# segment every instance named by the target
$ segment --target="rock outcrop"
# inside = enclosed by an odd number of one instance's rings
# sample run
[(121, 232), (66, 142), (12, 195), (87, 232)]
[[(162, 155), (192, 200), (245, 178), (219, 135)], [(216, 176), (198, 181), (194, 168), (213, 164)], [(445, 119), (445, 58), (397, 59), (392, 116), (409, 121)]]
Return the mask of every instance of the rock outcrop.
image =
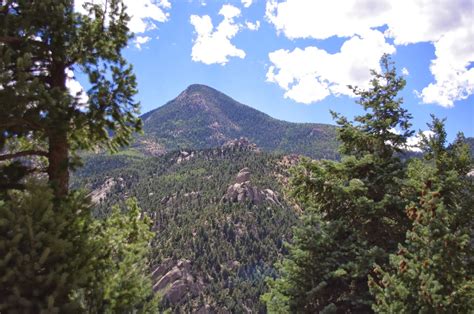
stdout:
[(181, 151), (178, 156), (175, 162), (179, 164), (185, 161), (188, 161), (195, 157), (195, 152), (193, 151), (189, 152), (185, 151)]
[(255, 205), (262, 204), (260, 203), (267, 202), (281, 206), (281, 202), (277, 193), (270, 189), (261, 189), (251, 184), (251, 173), (248, 168), (244, 168), (239, 171), (236, 177), (235, 182), (228, 187), (225, 194), (222, 199), (222, 202), (240, 203), (245, 202), (250, 202)]
[(233, 151), (257, 151), (260, 149), (258, 149), (256, 144), (251, 142), (246, 138), (245, 137), (241, 137), (241, 138), (226, 141), (222, 146), (223, 149), (225, 149)]
[(119, 177), (120, 178), (114, 179), (116, 178), (108, 178), (98, 187), (92, 191), (89, 195), (90, 198), (93, 203), (98, 203), (105, 199), (108, 193), (118, 184), (120, 188), (124, 188), (125, 184), (124, 179)]
[(167, 259), (160, 264), (152, 273), (151, 277), (153, 282), (153, 290), (158, 293), (162, 294), (164, 299), (172, 305), (178, 305), (184, 301), (188, 297), (196, 297), (203, 288), (204, 286), (203, 281), (194, 277), (191, 273), (191, 262), (188, 260), (183, 260), (175, 261), (171, 259)]

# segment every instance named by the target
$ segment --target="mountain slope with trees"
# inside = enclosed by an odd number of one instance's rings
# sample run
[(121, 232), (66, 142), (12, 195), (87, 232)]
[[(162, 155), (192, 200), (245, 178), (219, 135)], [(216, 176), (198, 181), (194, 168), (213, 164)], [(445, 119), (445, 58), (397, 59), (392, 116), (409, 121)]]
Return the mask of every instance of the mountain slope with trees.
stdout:
[[(258, 297), (267, 290), (263, 278), (274, 274), (274, 264), (285, 251), (283, 243), (291, 237), (291, 229), (296, 222), (297, 211), (286, 198), (283, 185), (288, 176), (287, 169), (298, 160), (294, 157), (272, 155), (258, 150), (253, 146), (241, 141), (223, 147), (203, 150), (186, 150), (171, 152), (160, 157), (100, 156), (90, 156), (84, 167), (76, 173), (75, 182), (93, 190), (98, 216), (107, 216), (111, 204), (120, 203), (127, 197), (136, 197), (140, 206), (154, 220), (154, 229), (157, 235), (153, 244), (154, 250), (152, 260), (155, 291), (163, 297), (162, 308), (178, 309), (182, 312), (193, 312), (200, 309), (215, 312), (264, 312), (265, 308)], [(118, 158), (117, 162), (102, 163), (100, 160)]]
[(150, 152), (157, 155), (178, 149), (196, 149), (217, 147), (229, 140), (245, 137), (262, 149), (279, 153), (295, 153), (317, 158), (335, 159), (338, 155), (335, 133), (335, 127), (331, 125), (311, 123), (291, 123), (275, 119), (259, 111), (238, 102), (226, 95), (208, 86), (195, 84), (190, 86), (177, 97), (161, 107), (142, 115), (144, 135), (138, 139), (134, 147), (146, 152)]

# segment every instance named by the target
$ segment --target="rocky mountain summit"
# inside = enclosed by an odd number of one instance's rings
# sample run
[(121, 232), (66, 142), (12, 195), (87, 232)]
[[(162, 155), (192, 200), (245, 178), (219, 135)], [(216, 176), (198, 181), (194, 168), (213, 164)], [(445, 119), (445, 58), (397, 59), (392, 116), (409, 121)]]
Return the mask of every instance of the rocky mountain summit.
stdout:
[(258, 187), (251, 184), (251, 173), (249, 169), (245, 167), (246, 168), (241, 169), (235, 178), (235, 182), (228, 187), (225, 194), (222, 199), (222, 202), (240, 203), (249, 202), (255, 205), (261, 204), (264, 202), (269, 202), (275, 205), (281, 206), (281, 203), (279, 199), (278, 194), (274, 191), (270, 189), (259, 189)]

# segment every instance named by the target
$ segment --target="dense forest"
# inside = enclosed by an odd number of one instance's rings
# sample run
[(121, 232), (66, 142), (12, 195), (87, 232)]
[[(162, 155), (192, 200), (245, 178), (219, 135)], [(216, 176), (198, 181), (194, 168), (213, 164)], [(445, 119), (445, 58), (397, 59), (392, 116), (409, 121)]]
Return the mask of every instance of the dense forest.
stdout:
[[(258, 298), (266, 290), (264, 277), (274, 275), (274, 264), (285, 251), (283, 243), (291, 237), (291, 227), (296, 224), (297, 211), (286, 198), (283, 184), (288, 180), (288, 169), (293, 161), (287, 157), (260, 152), (244, 141), (235, 141), (233, 147), (227, 146), (213, 149), (172, 152), (160, 157), (92, 156), (85, 159), (85, 166), (77, 172), (73, 181), (94, 191), (92, 197), (97, 201), (96, 215), (105, 216), (112, 205), (130, 197), (136, 197), (138, 203), (154, 221), (153, 228), (157, 235), (153, 242), (152, 259), (153, 270), (162, 265), (161, 277), (155, 278), (156, 291), (164, 296), (162, 308), (170, 307), (185, 312), (192, 312), (201, 309), (220, 312), (224, 311), (239, 312), (264, 312), (265, 308)], [(190, 264), (186, 270), (176, 266), (186, 261)], [(172, 278), (173, 269), (182, 273)], [(159, 284), (169, 279), (168, 285)]]

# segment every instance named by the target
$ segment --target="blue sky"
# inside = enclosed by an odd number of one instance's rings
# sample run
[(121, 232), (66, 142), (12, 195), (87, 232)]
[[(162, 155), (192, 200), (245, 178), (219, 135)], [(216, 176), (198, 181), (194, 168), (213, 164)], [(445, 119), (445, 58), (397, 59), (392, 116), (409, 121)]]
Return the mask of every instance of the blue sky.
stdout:
[(474, 136), (474, 50), (472, 0), (423, 1), (419, 0), (346, 0), (342, 1), (290, 0), (246, 0), (242, 1), (182, 0), (172, 1), (128, 0), (132, 22), (130, 27), (136, 34), (124, 54), (133, 65), (138, 81), (139, 93), (137, 97), (141, 103), (143, 113), (162, 105), (175, 97), (190, 84), (197, 83), (209, 85), (248, 105), (279, 119), (296, 122), (333, 123), (328, 110), (333, 110), (350, 117), (361, 112), (353, 97), (346, 87), (347, 83), (366, 87), (370, 68), (377, 68), (379, 58), (384, 52), (391, 54), (401, 75), (405, 75), (408, 84), (402, 94), (405, 100), (405, 107), (414, 115), (413, 124), (415, 130), (425, 130), (431, 114), (447, 118), (446, 124), (450, 140), (460, 130), (467, 136)]

